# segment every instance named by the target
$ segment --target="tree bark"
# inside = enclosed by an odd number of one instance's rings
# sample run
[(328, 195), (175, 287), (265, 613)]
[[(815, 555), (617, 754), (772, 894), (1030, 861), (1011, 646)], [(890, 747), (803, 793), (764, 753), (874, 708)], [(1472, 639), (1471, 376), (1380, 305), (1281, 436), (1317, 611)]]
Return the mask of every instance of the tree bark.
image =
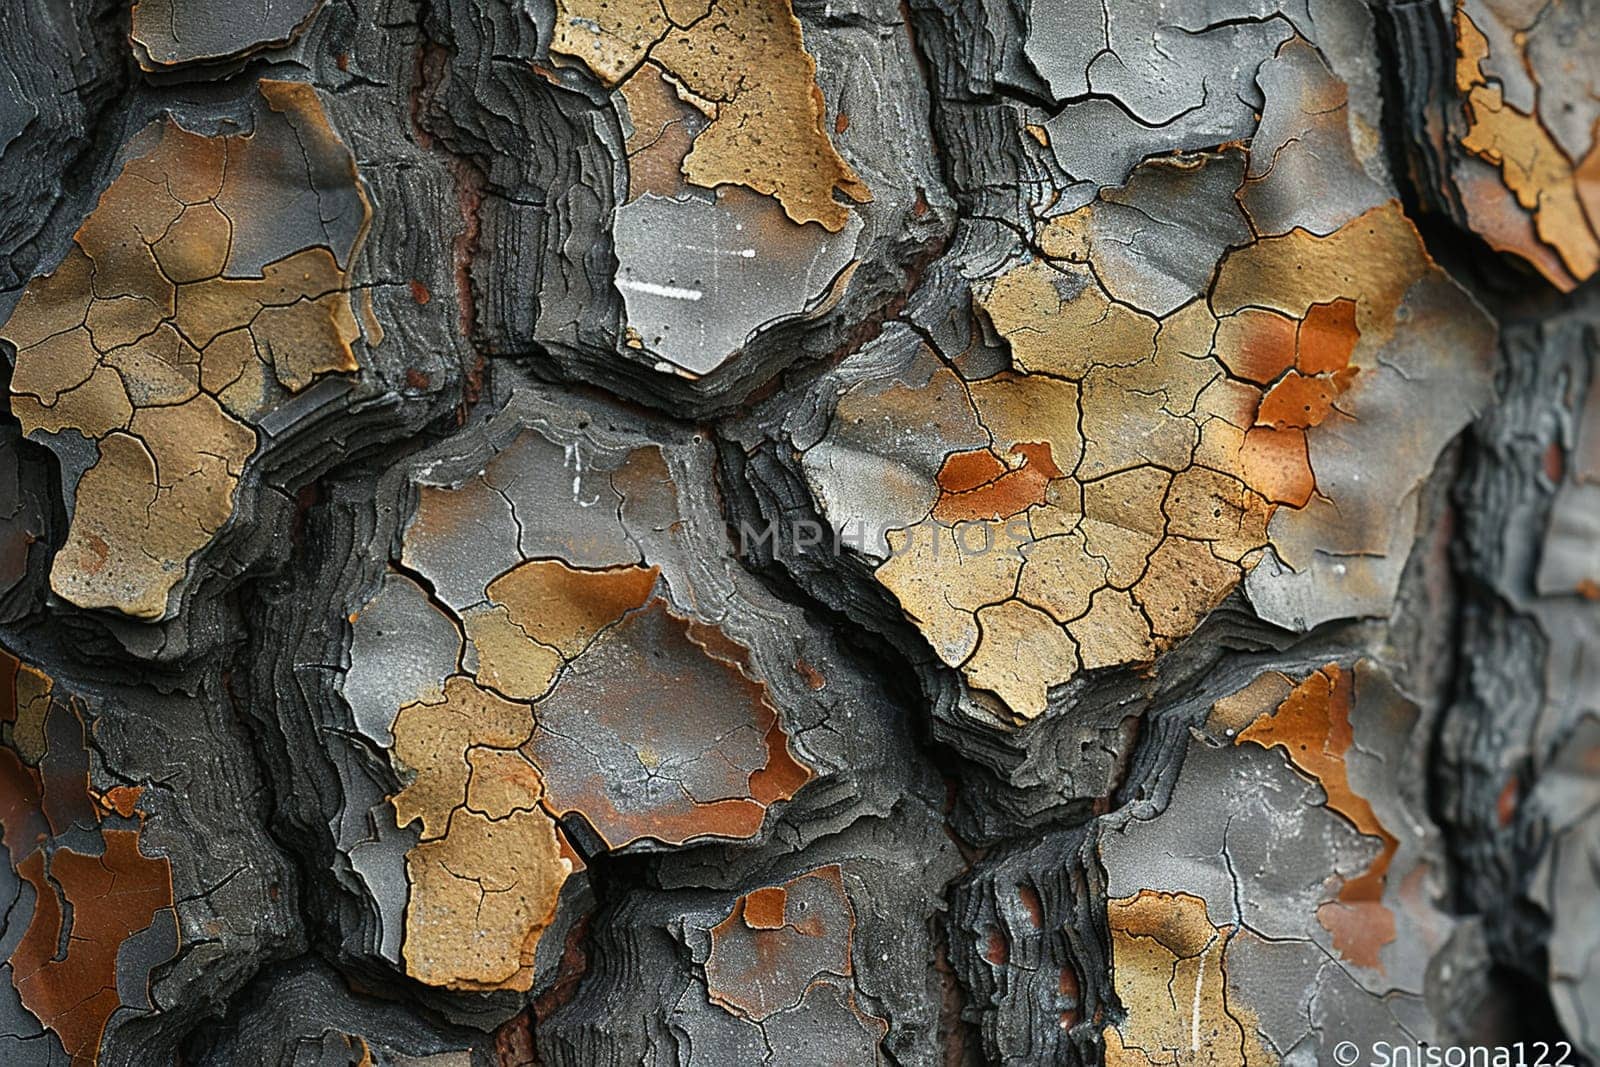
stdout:
[(8, 1064), (1164, 1064), (1461, 1063), (1421, 1051), (1485, 1045), (1565, 1064), (1600, 1054), (1600, 10), (1585, 0), (1082, 3), (1077, 0), (145, 0), (0, 0), (0, 756), (0, 1062)]

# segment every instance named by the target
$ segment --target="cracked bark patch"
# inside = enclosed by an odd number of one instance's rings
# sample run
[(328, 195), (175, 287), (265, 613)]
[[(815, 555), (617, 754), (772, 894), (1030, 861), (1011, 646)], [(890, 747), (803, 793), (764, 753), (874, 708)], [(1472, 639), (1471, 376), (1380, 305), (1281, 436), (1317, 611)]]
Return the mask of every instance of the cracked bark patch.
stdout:
[(626, 308), (625, 345), (660, 356), (655, 369), (690, 379), (713, 372), (731, 360), (757, 331), (797, 317), (814, 319), (838, 301), (848, 280), (863, 220), (833, 199), (837, 189), (859, 204), (871, 199), (867, 188), (836, 150), (825, 128), (825, 104), (795, 16), (783, 0), (738, 0), (674, 11), (651, 2), (637, 5), (561, 4), (551, 53), (583, 62), (610, 88), (627, 132), (627, 192), (612, 225), (619, 265), (615, 281)]
[[(699, 442), (595, 438), (587, 414), (555, 420), (531, 392), (488, 423), (487, 447), (461, 459), (424, 464), (414, 474), (415, 501), (388, 569), (368, 602), (351, 614), (353, 664), (345, 686), (359, 726), (387, 748), (405, 786), (391, 798), (397, 827), (417, 826), (418, 842), (407, 851), (406, 932), (400, 949), (410, 974), (431, 985), (460, 989), (530, 989), (540, 935), (551, 924), (575, 855), (556, 823), (574, 817), (587, 828), (588, 846), (609, 850), (753, 839), (762, 833), (769, 809), (796, 796), (818, 771), (800, 752), (779, 716), (771, 650), (758, 652), (747, 607), (708, 593), (727, 581), (707, 571), (726, 536), (710, 512), (685, 510), (704, 488), (680, 480)], [(790, 653), (781, 689), (814, 694), (828, 685), (801, 673)], [(405, 656), (411, 666), (396, 676), (384, 664), (387, 655)]]
[[(1053, 170), (1038, 148), (1084, 150), (1085, 131), (1063, 126), (1041, 140), (1027, 130), (1046, 109), (1026, 75), (970, 25), (934, 5), (925, 11), (939, 57), (988, 72), (937, 83), (947, 102), (940, 134), (966, 151), (1002, 144), (1015, 172), (954, 168), (966, 214), (945, 257), (897, 328), (762, 406), (733, 432), (748, 453), (761, 516), (782, 523), (808, 507), (843, 536), (843, 553), (805, 553), (797, 542), (774, 555), (813, 595), (886, 634), (917, 667), (941, 728), (972, 742), (1004, 774), (1020, 773), (999, 750), (1033, 743), (978, 737), (979, 729), (1022, 724), (1096, 693), (1095, 672), (1158, 665), (1209, 618), (1235, 619), (1230, 602), (1269, 626), (1300, 633), (1334, 620), (1384, 616), (1392, 607), (1416, 530), (1418, 497), (1450, 439), (1489, 401), (1492, 325), (1431, 259), (1387, 175), (1376, 138), (1378, 97), (1361, 61), (1296, 10), (1264, 18), (1248, 70), (1262, 97), (1253, 138), (1188, 141), (1195, 131), (1153, 125), (1128, 143), (1152, 146), (1109, 179)], [(1182, 47), (1215, 48), (1241, 28), (1188, 20)], [(1195, 89), (1195, 79), (1170, 78), (1118, 92), (1121, 102)], [(982, 22), (998, 42), (1046, 8)], [(1110, 45), (1096, 59), (1108, 69), (1124, 53)]]
[(561, 668), (585, 651), (601, 631), (645, 604), (655, 586), (660, 568), (632, 567), (609, 571), (579, 571), (557, 561), (529, 560), (491, 581), (487, 588), (488, 612), (465, 615), (463, 623), (478, 659), (477, 678), (483, 684), (514, 699), (536, 699), (546, 695)]
[(371, 216), (351, 156), (332, 129), (313, 88), (297, 82), (261, 81), (251, 134), (212, 136), (192, 133), (170, 120), (146, 129), (129, 144), (127, 162), (78, 231), (62, 265), (30, 283), (0, 335), (18, 349), (11, 385), (12, 408), (25, 430), (56, 447), (63, 435), (80, 435), (94, 443), (95, 459), (77, 481), (68, 537), (52, 566), (51, 588), (70, 602), (151, 621), (166, 615), (193, 559), (229, 521), (245, 465), (257, 448), (257, 429), (274, 406), (325, 374), (358, 370), (351, 344), (360, 336), (351, 310), (347, 271)]
[(833, 147), (824, 128), (823, 98), (815, 80), (816, 63), (804, 47), (800, 26), (787, 0), (682, 0), (667, 5), (658, 0), (602, 4), (579, 0), (562, 0), (557, 4), (556, 35), (550, 50), (583, 63), (608, 87), (632, 77), (670, 77), (680, 97), (706, 115), (708, 123), (692, 140), (680, 168), (689, 182), (708, 189), (731, 182), (777, 198), (794, 223), (817, 222), (832, 233), (841, 230), (850, 216), (834, 199), (836, 189), (859, 203), (870, 199), (870, 191)]
[[(1136, 805), (1102, 819), (1097, 850), (1107, 876), (1114, 983), (1127, 1016), (1106, 1032), (1108, 1063), (1120, 1049), (1137, 1049), (1156, 1062), (1277, 1062), (1336, 1033), (1361, 1033), (1369, 1040), (1430, 1040), (1441, 1020), (1424, 1007), (1441, 987), (1441, 973), (1479, 959), (1474, 920), (1446, 914), (1436, 901), (1446, 872), (1437, 829), (1427, 817), (1421, 786), (1403, 771), (1426, 738), (1419, 735), (1420, 712), (1378, 664), (1364, 660), (1291, 675), (1269, 670), (1214, 703), (1204, 723), (1185, 732), (1183, 758), (1156, 811)], [(1203, 831), (1172, 816), (1199, 809), (1213, 814)], [(1213, 1027), (1226, 1037), (1206, 1040)]]
[(1335, 948), (1345, 958), (1358, 965), (1382, 971), (1380, 950), (1395, 939), (1394, 916), (1382, 903), (1389, 868), (1400, 843), (1378, 818), (1369, 801), (1352, 790), (1345, 764), (1355, 737), (1350, 720), (1353, 685), (1352, 675), (1332, 663), (1296, 686), (1272, 712), (1256, 719), (1237, 733), (1235, 744), (1254, 743), (1268, 749), (1280, 748), (1296, 767), (1317, 781), (1327, 795), (1327, 807), (1348, 819), (1358, 831), (1383, 843), (1368, 869), (1343, 882), (1334, 901), (1318, 907), (1318, 921), (1331, 933)]
[[(11, 958), (13, 982), (22, 1004), (60, 1037), (64, 1050), (78, 1062), (94, 1062), (105, 1025), (121, 1003), (117, 991), (118, 949), (136, 934), (153, 926), (160, 911), (172, 906), (171, 877), (167, 859), (146, 857), (137, 846), (138, 831), (107, 829), (101, 832), (105, 851), (100, 856), (84, 855), (68, 849), (57, 850), (47, 861), (44, 852), (32, 852), (17, 868), (19, 877), (34, 888), (34, 916)], [(72, 942), (64, 958), (56, 955), (63, 935)]]
[(1112, 186), (1124, 180), (1140, 159), (1162, 151), (1202, 148), (1249, 136), (1261, 97), (1249, 62), (1217, 63), (1218, 57), (1263, 56), (1310, 21), (1297, 15), (1298, 4), (1283, 4), (1263, 18), (1213, 19), (1199, 10), (1138, 7), (1119, 9), (1079, 0), (1046, 0), (1028, 8), (1025, 51), (1047, 83), (1050, 96), (1061, 105), (1043, 125), (1060, 166), (1074, 178)]
[(575, 865), (554, 821), (540, 806), (543, 789), (538, 769), (516, 750), (529, 739), (532, 723), (525, 705), (511, 703), (459, 676), (446, 682), (441, 703), (407, 705), (395, 719), (393, 756), (411, 780), (392, 800), (396, 822), (402, 827), (415, 820), (421, 823), (420, 842), (406, 854), (408, 894), (404, 951), (407, 973), (427, 984), (465, 990), (529, 989), (539, 936), (552, 921), (562, 886)]
[(855, 920), (838, 866), (816, 869), (781, 885), (755, 890), (739, 899), (731, 913), (711, 930), (710, 956), (706, 964), (708, 992), (715, 1003), (759, 1024), (779, 1012), (796, 1008), (814, 981), (825, 976), (848, 979), (852, 974), (851, 949)]
[[(1101, 280), (1094, 206), (1050, 222), (1042, 246), (1061, 258), (1037, 257), (998, 276), (977, 301), (1010, 350), (1013, 369), (969, 384), (936, 368), (925, 391), (887, 417), (903, 432), (937, 405), (952, 403), (989, 448), (948, 452), (934, 477), (939, 497), (926, 513), (906, 508), (908, 522), (887, 526), (889, 556), (874, 573), (945, 662), (1000, 699), (1019, 722), (1043, 713), (1050, 690), (1086, 669), (1143, 664), (1185, 636), (1243, 580), (1269, 548), (1295, 571), (1310, 571), (1309, 544), (1326, 545), (1329, 515), (1372, 514), (1378, 553), (1388, 540), (1379, 511), (1392, 515), (1410, 489), (1403, 465), (1379, 480), (1345, 471), (1363, 434), (1422, 436), (1400, 455), (1411, 470), (1426, 471), (1442, 442), (1470, 415), (1474, 401), (1442, 400), (1418, 435), (1377, 408), (1370, 415), (1389, 424), (1367, 428), (1362, 377), (1381, 370), (1398, 331), (1415, 330), (1401, 306), (1418, 283), (1445, 284), (1395, 202), (1354, 217), (1324, 238), (1300, 229), (1219, 252), (1210, 293), (1160, 317), (1113, 299)], [(1222, 169), (1238, 182), (1241, 157), (1227, 152), (1153, 167)], [(848, 449), (858, 419), (846, 394), (831, 432)], [(837, 509), (840, 494), (824, 490), (824, 499)], [(845, 494), (873, 484), (858, 477)]]

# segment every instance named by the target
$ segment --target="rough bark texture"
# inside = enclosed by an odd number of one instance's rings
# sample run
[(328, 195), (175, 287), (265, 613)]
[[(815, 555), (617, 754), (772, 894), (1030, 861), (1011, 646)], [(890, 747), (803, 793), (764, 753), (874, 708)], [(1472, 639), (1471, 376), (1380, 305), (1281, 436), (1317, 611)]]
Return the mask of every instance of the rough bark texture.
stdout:
[(1059, 0), (0, 0), (0, 911), (0, 1064), (1238, 1064), (1400, 1062), (1387, 1046), (1549, 1044), (1546, 1063), (1600, 1057), (1600, 178), (1600, 9), (1586, 0), (1188, 0), (1159, 4)]

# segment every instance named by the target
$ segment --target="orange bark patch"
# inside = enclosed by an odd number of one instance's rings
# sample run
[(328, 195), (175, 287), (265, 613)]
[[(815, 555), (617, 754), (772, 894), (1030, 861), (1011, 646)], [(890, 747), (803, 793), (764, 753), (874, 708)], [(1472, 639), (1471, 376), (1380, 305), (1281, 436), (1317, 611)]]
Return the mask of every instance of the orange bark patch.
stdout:
[(762, 738), (768, 759), (766, 765), (752, 773), (749, 782), (751, 799), (764, 808), (781, 800), (790, 798), (811, 778), (813, 771), (798, 760), (788, 746), (787, 738), (775, 718)]
[(1304, 431), (1296, 428), (1282, 429), (1257, 426), (1247, 432), (1240, 455), (1245, 482), (1270, 501), (1297, 507), (1305, 507), (1315, 489), (1314, 476), (1309, 464)]
[(1291, 427), (1304, 429), (1320, 425), (1332, 409), (1334, 402), (1343, 390), (1343, 379), (1336, 377), (1307, 377), (1292, 369), (1263, 397), (1257, 418), (1257, 425), (1279, 428)]
[(771, 930), (781, 928), (785, 922), (786, 891), (781, 885), (754, 890), (744, 898), (743, 915), (745, 922), (753, 929)]
[(1382, 901), (1388, 870), (1398, 846), (1398, 839), (1383, 826), (1367, 800), (1355, 792), (1349, 781), (1346, 760), (1354, 742), (1350, 714), (1353, 697), (1353, 676), (1332, 663), (1302, 681), (1275, 711), (1258, 719), (1238, 735), (1236, 743), (1250, 742), (1267, 749), (1282, 748), (1294, 766), (1323, 786), (1329, 808), (1346, 818), (1361, 834), (1378, 838), (1383, 846), (1367, 870), (1343, 883), (1336, 899), (1319, 906), (1318, 919), (1331, 935), (1336, 949), (1349, 961), (1381, 972), (1380, 948), (1395, 939), (1395, 918)]
[(814, 691), (823, 689), (826, 685), (826, 678), (812, 665), (802, 659), (795, 662), (795, 670), (800, 674), (808, 688)]
[[(1356, 322), (1357, 303), (1342, 297), (1331, 302), (1312, 304), (1297, 329), (1295, 367), (1283, 374), (1261, 399), (1255, 422), (1257, 427), (1302, 430), (1321, 425), (1358, 372), (1348, 364), (1361, 335)], [(1300, 496), (1311, 471), (1306, 463), (1303, 479), (1284, 453), (1276, 453), (1267, 475), (1287, 500), (1261, 490), (1271, 498), (1290, 503), (1299, 496), (1299, 507), (1309, 498), (1309, 489)], [(1255, 442), (1256, 461), (1266, 467), (1265, 456), (1258, 454), (1269, 447), (1265, 437)], [(1294, 438), (1287, 438), (1280, 445), (1294, 444)]]
[(936, 479), (941, 490), (948, 494), (969, 492), (990, 484), (1007, 473), (1008, 469), (993, 453), (985, 449), (953, 453), (946, 459)]
[(113, 811), (124, 818), (132, 818), (136, 810), (136, 806), (143, 792), (143, 787), (118, 786), (107, 791), (100, 798), (102, 808), (109, 812)]
[(1497, 799), (1497, 817), (1498, 825), (1503, 828), (1509, 826), (1515, 818), (1518, 802), (1520, 783), (1518, 777), (1514, 775), (1508, 779)]
[(1543, 470), (1552, 483), (1558, 483), (1563, 479), (1565, 472), (1565, 454), (1560, 442), (1553, 441), (1547, 448), (1544, 455)]
[(937, 480), (942, 492), (932, 516), (941, 523), (950, 524), (961, 522), (1003, 519), (1045, 503), (1048, 482), (1063, 475), (1053, 459), (1051, 447), (1046, 443), (1019, 443), (1008, 452), (1017, 462), (1009, 467), (987, 450), (955, 453), (946, 460)]
[[(1060, 969), (1058, 979), (1058, 993), (1064, 998), (1076, 1001), (1081, 997), (1081, 983), (1075, 970), (1070, 965), (1063, 965)], [(1062, 1029), (1069, 1029), (1080, 1021), (1081, 1012), (1076, 1009), (1060, 1012), (1059, 1023)]]
[(1349, 299), (1339, 299), (1328, 303), (1313, 304), (1300, 324), (1297, 337), (1297, 367), (1303, 374), (1312, 375), (1338, 372), (1346, 368), (1360, 336), (1356, 320), (1356, 302)]

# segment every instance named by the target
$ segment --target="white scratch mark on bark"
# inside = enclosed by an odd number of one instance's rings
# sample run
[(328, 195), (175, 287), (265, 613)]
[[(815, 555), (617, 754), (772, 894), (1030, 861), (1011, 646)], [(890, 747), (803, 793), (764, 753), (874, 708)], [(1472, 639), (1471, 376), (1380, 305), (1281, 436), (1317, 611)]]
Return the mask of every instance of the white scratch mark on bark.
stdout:
[(683, 300), (697, 301), (703, 298), (704, 294), (702, 290), (660, 285), (655, 283), (622, 279), (617, 282), (619, 287), (659, 297)]

